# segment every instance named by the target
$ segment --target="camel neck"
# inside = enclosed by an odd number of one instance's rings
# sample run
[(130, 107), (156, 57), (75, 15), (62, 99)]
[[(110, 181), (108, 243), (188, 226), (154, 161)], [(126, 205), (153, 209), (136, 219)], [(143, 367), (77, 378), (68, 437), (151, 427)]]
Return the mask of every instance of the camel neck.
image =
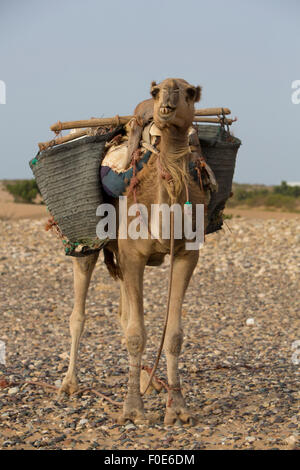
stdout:
[[(188, 131), (175, 129), (164, 129), (161, 134), (160, 151), (157, 164), (158, 172), (158, 182), (159, 188), (157, 196), (158, 198), (158, 203), (165, 203), (170, 204), (172, 198), (173, 202), (184, 203), (184, 195), (186, 191), (187, 173), (187, 154), (189, 153), (188, 138)], [(172, 181), (171, 185), (168, 181)]]
[(188, 151), (188, 130), (184, 130), (176, 128), (167, 128), (161, 131), (161, 137), (160, 148), (161, 154), (177, 160), (178, 158), (182, 158)]

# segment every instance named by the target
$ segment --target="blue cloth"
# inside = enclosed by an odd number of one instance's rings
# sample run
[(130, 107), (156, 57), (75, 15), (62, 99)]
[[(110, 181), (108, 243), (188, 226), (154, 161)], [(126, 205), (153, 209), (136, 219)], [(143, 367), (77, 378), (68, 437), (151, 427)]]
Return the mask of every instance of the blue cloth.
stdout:
[[(128, 169), (123, 172), (118, 173), (114, 171), (108, 166), (101, 166), (100, 174), (103, 190), (110, 196), (114, 197), (118, 197), (123, 194), (128, 186), (133, 175), (133, 167)], [(136, 167), (136, 171), (139, 172), (144, 166), (148, 161), (151, 155), (151, 151), (146, 152), (142, 158), (137, 162)]]
[[(116, 198), (123, 194), (128, 186), (133, 175), (133, 169), (132, 167), (125, 171), (120, 173), (113, 171), (110, 167), (106, 166), (102, 166), (100, 171), (102, 186), (105, 192), (110, 196)], [(149, 151), (136, 163), (136, 171), (139, 172), (144, 166), (148, 161), (151, 155), (151, 151)], [(196, 182), (198, 181), (196, 166), (194, 162), (189, 162), (189, 172)]]

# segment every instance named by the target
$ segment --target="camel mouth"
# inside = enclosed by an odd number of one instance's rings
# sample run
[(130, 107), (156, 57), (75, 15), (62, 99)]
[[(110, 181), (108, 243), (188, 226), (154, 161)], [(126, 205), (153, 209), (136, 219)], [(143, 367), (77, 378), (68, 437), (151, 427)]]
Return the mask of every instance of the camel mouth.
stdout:
[(174, 113), (176, 108), (174, 108), (170, 106), (161, 106), (159, 112), (160, 110), (160, 116), (164, 118), (169, 116)]

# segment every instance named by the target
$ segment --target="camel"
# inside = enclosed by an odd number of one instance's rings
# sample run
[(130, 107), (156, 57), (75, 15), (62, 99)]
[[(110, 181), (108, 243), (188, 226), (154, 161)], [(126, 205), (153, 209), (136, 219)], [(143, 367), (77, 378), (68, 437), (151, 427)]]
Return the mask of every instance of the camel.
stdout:
[[(192, 205), (208, 203), (208, 195), (203, 192), (196, 181), (191, 178), (186, 166), (193, 157), (188, 145), (188, 130), (192, 124), (194, 113), (194, 103), (200, 100), (201, 88), (193, 86), (182, 79), (167, 79), (158, 84), (151, 82), (151, 98), (148, 102), (155, 123), (161, 132), (161, 138), (147, 164), (137, 175), (136, 198), (138, 202), (145, 205), (150, 211), (151, 204), (170, 204), (175, 202), (183, 206), (187, 199), (187, 190)], [(129, 358), (129, 376), (127, 396), (124, 402), (120, 422), (131, 421), (135, 423), (145, 423), (145, 412), (141, 392), (141, 376), (142, 356), (146, 342), (146, 333), (144, 323), (143, 300), (143, 276), (146, 265), (159, 266), (170, 251), (170, 239), (147, 239), (121, 239), (111, 240), (104, 250), (105, 261), (111, 274), (118, 278), (120, 283), (120, 304), (119, 309), (120, 321), (124, 332)], [(192, 424), (195, 419), (186, 404), (181, 389), (178, 365), (183, 339), (181, 320), (182, 302), (198, 259), (200, 249), (187, 251), (184, 238), (175, 240), (174, 247), (173, 278), (170, 297), (170, 313), (164, 341), (164, 349), (166, 356), (169, 395), (164, 420), (165, 424), (172, 425), (178, 420)], [(83, 258), (74, 258), (74, 288), (75, 292), (74, 307), (70, 318), (71, 346), (69, 367), (61, 387), (61, 391), (72, 395), (78, 388), (76, 373), (76, 364), (79, 341), (83, 331), (85, 319), (85, 302), (92, 273), (98, 258), (98, 252)], [(128, 206), (134, 202), (132, 187), (127, 189)], [(114, 199), (113, 203), (118, 207), (118, 201)]]

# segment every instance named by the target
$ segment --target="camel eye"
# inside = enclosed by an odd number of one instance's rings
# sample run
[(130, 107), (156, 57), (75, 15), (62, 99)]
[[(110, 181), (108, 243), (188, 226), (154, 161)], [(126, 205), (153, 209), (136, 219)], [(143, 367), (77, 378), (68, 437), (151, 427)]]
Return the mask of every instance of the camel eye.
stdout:
[(151, 94), (154, 99), (158, 96), (159, 91), (159, 87), (153, 87), (151, 91)]

